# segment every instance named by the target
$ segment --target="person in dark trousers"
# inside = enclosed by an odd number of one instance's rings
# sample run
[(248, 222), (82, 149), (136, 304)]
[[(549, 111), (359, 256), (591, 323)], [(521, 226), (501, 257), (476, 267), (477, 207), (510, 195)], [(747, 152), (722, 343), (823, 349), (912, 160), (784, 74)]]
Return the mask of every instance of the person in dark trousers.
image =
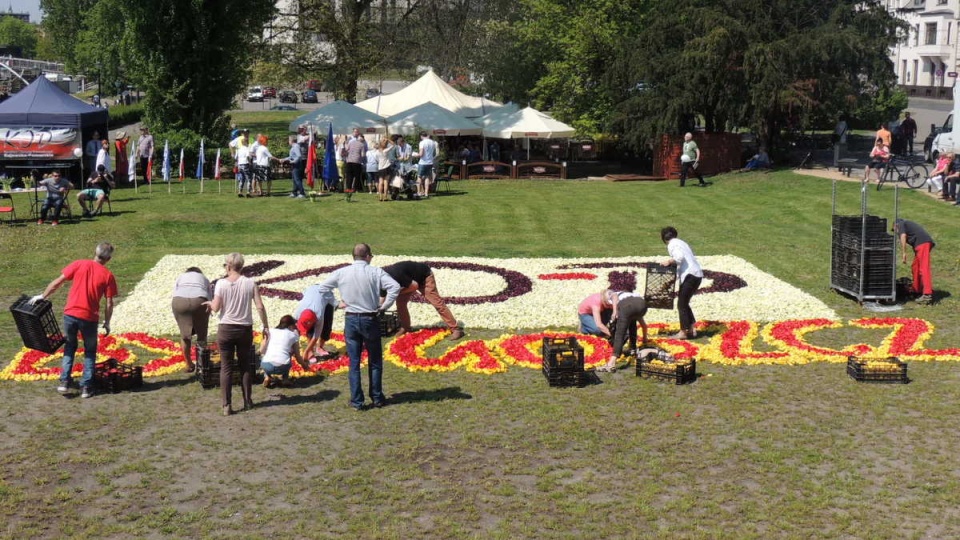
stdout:
[(680, 187), (684, 187), (688, 175), (692, 173), (698, 178), (700, 186), (705, 186), (706, 182), (698, 170), (701, 156), (700, 150), (697, 144), (693, 139), (692, 133), (685, 133), (681, 156)]
[(690, 300), (700, 286), (703, 278), (703, 271), (689, 245), (678, 237), (677, 230), (671, 226), (661, 229), (661, 239), (666, 244), (670, 258), (662, 263), (666, 266), (676, 265), (680, 284), (678, 296), (678, 311), (680, 322), (680, 331), (671, 337), (675, 339), (686, 339), (695, 338), (697, 334), (695, 328), (696, 319), (690, 305)]
[(916, 295), (920, 295), (916, 300), (918, 304), (931, 304), (933, 292), (930, 255), (935, 244), (931, 236), (918, 224), (909, 220), (897, 219), (894, 224), (893, 232), (899, 236), (903, 263), (907, 263), (907, 245), (912, 246), (915, 255), (912, 265), (912, 292)]
[(910, 156), (914, 151), (914, 141), (917, 131), (917, 125), (915, 121), (911, 116), (911, 113), (907, 112), (905, 114), (905, 118), (900, 125), (900, 132), (907, 142)]
[(444, 323), (451, 330), (450, 339), (455, 340), (462, 338), (464, 334), (457, 321), (438, 292), (436, 282), (431, 268), (424, 263), (412, 261), (402, 261), (382, 268), (384, 271), (400, 284), (401, 289), (396, 302), (400, 327), (397, 336), (411, 331), (411, 321), (407, 303), (415, 292), (419, 292), (441, 317)]
[(647, 311), (647, 306), (642, 294), (627, 292), (620, 292), (615, 295), (612, 320), (616, 320), (613, 344), (613, 352), (606, 365), (595, 369), (599, 372), (614, 372), (616, 368), (616, 361), (623, 353), (624, 345), (629, 341), (629, 350), (634, 351), (637, 347), (637, 324), (641, 326), (642, 333), (641, 344), (647, 341), (648, 330), (644, 318)]

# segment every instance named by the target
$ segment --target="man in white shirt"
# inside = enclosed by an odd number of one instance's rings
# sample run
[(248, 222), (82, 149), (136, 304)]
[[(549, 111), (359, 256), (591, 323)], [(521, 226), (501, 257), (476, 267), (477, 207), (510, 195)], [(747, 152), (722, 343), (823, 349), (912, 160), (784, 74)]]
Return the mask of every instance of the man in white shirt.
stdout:
[(670, 337), (676, 339), (688, 339), (697, 337), (695, 326), (696, 320), (690, 305), (690, 301), (702, 282), (703, 272), (694, 254), (688, 244), (678, 238), (677, 230), (671, 226), (661, 229), (661, 239), (666, 244), (670, 258), (662, 263), (666, 266), (676, 265), (680, 285), (678, 295), (678, 311), (680, 322), (680, 331)]
[(418, 150), (419, 161), (418, 170), (417, 197), (427, 198), (430, 190), (430, 184), (433, 177), (434, 167), (437, 154), (437, 143), (431, 139), (429, 135), (425, 132), (420, 132), (421, 139)]
[(251, 197), (252, 179), (252, 167), (253, 149), (249, 142), (249, 129), (244, 129), (237, 138), (230, 142), (229, 145), (232, 154), (236, 160), (236, 178), (238, 186), (238, 197), (244, 197), (244, 190), (246, 186), (247, 191), (246, 196)]

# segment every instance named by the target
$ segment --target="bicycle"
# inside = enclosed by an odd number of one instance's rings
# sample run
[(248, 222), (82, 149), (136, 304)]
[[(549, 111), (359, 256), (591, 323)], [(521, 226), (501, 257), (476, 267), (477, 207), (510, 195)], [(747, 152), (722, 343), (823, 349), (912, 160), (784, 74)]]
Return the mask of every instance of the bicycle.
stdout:
[(892, 156), (878, 182), (877, 188), (878, 192), (885, 182), (903, 182), (912, 189), (916, 189), (925, 185), (928, 175), (928, 171), (925, 165), (910, 158), (905, 158)]

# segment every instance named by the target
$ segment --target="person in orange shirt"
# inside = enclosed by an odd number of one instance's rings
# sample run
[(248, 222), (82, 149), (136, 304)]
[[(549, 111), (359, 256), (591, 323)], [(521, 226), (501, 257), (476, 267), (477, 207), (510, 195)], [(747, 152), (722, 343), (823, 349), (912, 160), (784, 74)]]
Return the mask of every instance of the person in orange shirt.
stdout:
[(876, 139), (882, 139), (884, 146), (889, 148), (892, 143), (892, 134), (887, 127), (887, 123), (881, 123), (879, 128), (876, 134)]

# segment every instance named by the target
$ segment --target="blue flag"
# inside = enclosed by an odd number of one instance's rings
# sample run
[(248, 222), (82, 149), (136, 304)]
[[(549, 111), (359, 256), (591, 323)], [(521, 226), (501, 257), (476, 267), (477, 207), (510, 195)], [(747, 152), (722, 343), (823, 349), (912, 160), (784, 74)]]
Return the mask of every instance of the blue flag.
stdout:
[(204, 139), (201, 140), (198, 162), (196, 172), (196, 179), (203, 179), (204, 159)]
[(163, 157), (162, 173), (162, 177), (164, 181), (169, 182), (170, 180), (171, 169), (169, 145), (168, 141), (165, 141)]
[(329, 190), (334, 188), (340, 180), (336, 162), (336, 151), (332, 129), (332, 122), (328, 128), (328, 134), (326, 142), (322, 176), (326, 187)]

